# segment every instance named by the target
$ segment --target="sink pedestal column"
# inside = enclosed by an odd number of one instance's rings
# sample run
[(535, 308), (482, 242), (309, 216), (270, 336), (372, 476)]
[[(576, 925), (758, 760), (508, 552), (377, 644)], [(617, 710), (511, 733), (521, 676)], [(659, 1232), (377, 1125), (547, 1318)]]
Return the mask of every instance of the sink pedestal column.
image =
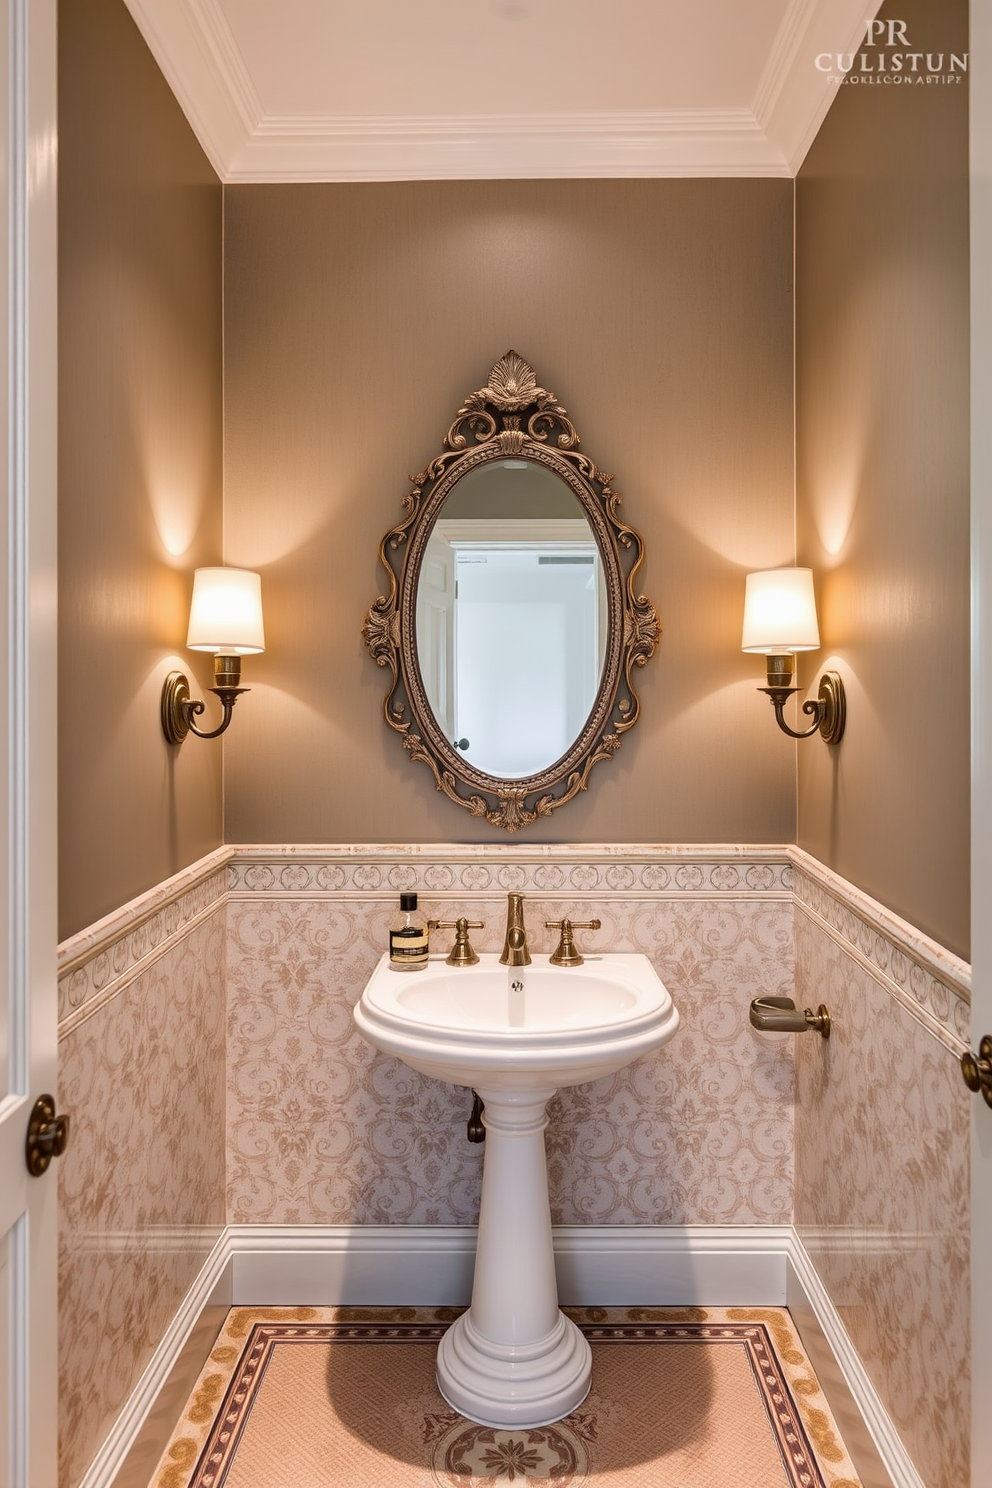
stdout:
[(445, 1334), (438, 1349), (437, 1378), (439, 1389), (449, 1404), (473, 1421), (496, 1428), (535, 1427), (555, 1422), (576, 1408), (590, 1390), (591, 1349), (580, 1331), (558, 1309), (544, 1144), (547, 1100), (555, 1093), (553, 1087), (514, 1093), (476, 1087), (486, 1106), (484, 1118), (487, 1133), (476, 1263), (471, 1307)]

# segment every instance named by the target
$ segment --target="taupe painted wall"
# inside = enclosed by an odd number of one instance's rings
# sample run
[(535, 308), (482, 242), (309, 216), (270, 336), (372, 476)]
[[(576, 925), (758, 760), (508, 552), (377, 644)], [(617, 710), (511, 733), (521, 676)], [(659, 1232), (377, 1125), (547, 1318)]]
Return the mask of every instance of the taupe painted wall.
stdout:
[[(192, 662), (183, 645), (192, 569), (220, 559), (222, 478), (222, 191), (121, 0), (63, 0), (59, 7), (60, 217), (59, 550), (60, 616), (60, 935), (68, 936), (219, 844), (221, 837), (221, 745), (189, 742), (178, 753), (166, 746), (159, 724), (159, 693), (167, 669)], [(209, 683), (210, 658), (199, 677)]]
[[(837, 751), (815, 742), (800, 747), (799, 844), (959, 954), (968, 955), (969, 762), (968, 152), (966, 83), (916, 86), (842, 86), (797, 182), (797, 402), (799, 554), (819, 573), (823, 648), (817, 664), (838, 666), (848, 690), (848, 732)], [(966, 0), (896, 0), (880, 13), (904, 19), (913, 49), (936, 54), (967, 51)]]
[(508, 840), (438, 795), (426, 767), (412, 764), (381, 718), (386, 676), (368, 658), (359, 633), (366, 610), (385, 584), (376, 556), (379, 539), (400, 517), (408, 476), (433, 457), (463, 396), (483, 385), (494, 360), (513, 346), (566, 405), (592, 458), (616, 475), (630, 521), (647, 539), (643, 587), (658, 609), (664, 632), (658, 654), (641, 676), (643, 717), (613, 762), (596, 767), (589, 793), (525, 832), (528, 840), (777, 842), (793, 840), (795, 819), (793, 746), (773, 729), (767, 701), (755, 691), (761, 669), (739, 652), (744, 571), (793, 560), (792, 319), (792, 183), (778, 179), (245, 186), (225, 192), (225, 558), (262, 571), (269, 650), (245, 665), (251, 686), (226, 745), (226, 833), (231, 842)]

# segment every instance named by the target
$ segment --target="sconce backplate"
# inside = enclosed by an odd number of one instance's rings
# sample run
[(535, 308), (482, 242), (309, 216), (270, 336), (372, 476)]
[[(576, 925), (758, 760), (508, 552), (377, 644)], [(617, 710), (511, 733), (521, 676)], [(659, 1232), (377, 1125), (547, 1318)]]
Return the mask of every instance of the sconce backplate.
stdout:
[(163, 731), (168, 742), (174, 745), (181, 744), (189, 732), (189, 714), (184, 705), (190, 702), (189, 682), (185, 674), (177, 670), (169, 673), (164, 684), (161, 699), (161, 720)]
[(838, 743), (843, 735), (846, 721), (846, 700), (842, 679), (837, 671), (827, 671), (822, 676), (818, 692), (818, 698), (823, 710), (823, 714), (819, 727), (820, 736), (829, 744)]

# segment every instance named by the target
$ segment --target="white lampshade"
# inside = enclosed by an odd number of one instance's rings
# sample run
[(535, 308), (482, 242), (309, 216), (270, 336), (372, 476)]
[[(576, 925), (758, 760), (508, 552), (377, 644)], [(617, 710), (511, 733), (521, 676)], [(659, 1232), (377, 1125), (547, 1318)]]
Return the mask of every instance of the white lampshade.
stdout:
[(254, 572), (230, 567), (212, 567), (195, 570), (187, 642), (188, 649), (238, 656), (262, 652), (265, 648), (261, 598), (260, 576)]
[(816, 649), (820, 647), (812, 574), (810, 568), (781, 568), (747, 574), (742, 642), (742, 651), (774, 655)]

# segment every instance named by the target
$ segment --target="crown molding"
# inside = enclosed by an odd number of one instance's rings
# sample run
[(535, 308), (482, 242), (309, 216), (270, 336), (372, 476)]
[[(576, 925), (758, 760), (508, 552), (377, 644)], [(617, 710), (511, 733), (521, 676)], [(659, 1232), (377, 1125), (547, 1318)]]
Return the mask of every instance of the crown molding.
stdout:
[(263, 109), (239, 49), (216, 0), (170, 0), (164, 5), (153, 0), (125, 0), (127, 7), (210, 162), (222, 182), (227, 180), (228, 163), (252, 136), (263, 118)]
[(231, 182), (351, 180), (568, 178), (789, 175), (788, 161), (768, 141), (749, 110), (708, 110), (542, 115), (402, 116), (305, 119), (265, 118), (228, 163), (226, 179)]
[(815, 67), (815, 59), (820, 53), (855, 50), (865, 35), (866, 23), (878, 13), (882, 0), (791, 0), (758, 88), (753, 107), (755, 119), (773, 149), (777, 150), (785, 161), (790, 175), (796, 175), (837, 93), (837, 80)]
[(847, 49), (878, 9), (878, 0), (791, 0), (751, 108), (523, 115), (294, 117), (267, 115), (218, 0), (126, 0), (130, 11), (222, 183), (478, 179), (709, 177), (793, 177), (834, 97), (837, 86), (812, 63), (818, 51)]

